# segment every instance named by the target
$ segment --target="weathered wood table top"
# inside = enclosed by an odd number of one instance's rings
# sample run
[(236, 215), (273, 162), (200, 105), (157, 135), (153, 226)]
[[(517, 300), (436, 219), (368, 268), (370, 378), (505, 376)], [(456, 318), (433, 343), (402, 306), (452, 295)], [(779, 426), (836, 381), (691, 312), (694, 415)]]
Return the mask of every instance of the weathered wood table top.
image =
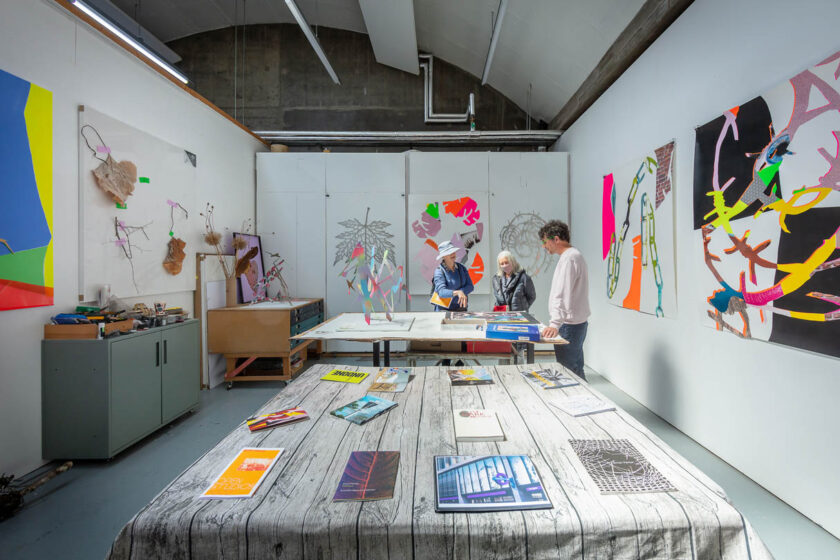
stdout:
[[(547, 403), (568, 395), (592, 394), (608, 400), (585, 383), (565, 389), (543, 390), (522, 378), (518, 371), (532, 366), (492, 366), (495, 384), (451, 387), (443, 367), (417, 367), (405, 393), (377, 394), (399, 402), (398, 406), (360, 426), (332, 416), (328, 412), (364, 396), (373, 374), (359, 385), (324, 381), (319, 378), (337, 366), (320, 364), (309, 369), (260, 409), (264, 413), (294, 407), (304, 407), (311, 419), (252, 434), (243, 423), (172, 482), (122, 529), (112, 546), (111, 559), (186, 558), (337, 558), (426, 558), (437, 560), (448, 558), (697, 558), (758, 559), (771, 557), (761, 540), (716, 484), (621, 409), (575, 419)], [(483, 513), (435, 513), (434, 455), (529, 454), (554, 507), (549, 510)], [(675, 492), (601, 495), (569, 443), (569, 439), (614, 439), (628, 439), (676, 488)], [(365, 502), (331, 502), (350, 452), (360, 450), (401, 451), (394, 499)], [(281, 447), (285, 450), (252, 499), (200, 500), (199, 496), (242, 447)], [(496, 411), (508, 440), (494, 443), (455, 443), (452, 408), (488, 408)], [(349, 367), (374, 374), (378, 369)]]
[[(542, 339), (538, 342), (505, 340), (494, 338), (487, 339), (484, 331), (475, 329), (473, 325), (449, 326), (445, 327), (441, 324), (446, 312), (394, 312), (392, 316), (395, 324), (389, 324), (385, 319), (384, 313), (372, 313), (372, 325), (366, 325), (363, 313), (342, 313), (300, 334), (290, 337), (291, 339), (342, 340), (361, 342), (394, 341), (482, 341), (505, 342), (523, 342), (529, 344), (569, 344), (566, 340), (559, 336), (551, 339)], [(411, 321), (410, 328), (395, 328), (400, 321)]]

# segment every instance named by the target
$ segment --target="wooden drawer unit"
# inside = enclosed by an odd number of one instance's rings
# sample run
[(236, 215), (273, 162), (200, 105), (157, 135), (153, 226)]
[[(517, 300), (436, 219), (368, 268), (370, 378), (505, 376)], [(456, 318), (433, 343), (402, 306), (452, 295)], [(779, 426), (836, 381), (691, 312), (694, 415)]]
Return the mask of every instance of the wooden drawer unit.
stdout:
[[(291, 305), (286, 302), (277, 302), (238, 306), (211, 310), (207, 312), (208, 352), (224, 354), (227, 361), (226, 381), (290, 380), (293, 373), (302, 367), (303, 362), (295, 360), (297, 366), (292, 366), (292, 357), (297, 353), (304, 359), (311, 341), (289, 340), (291, 336), (304, 332), (324, 321), (323, 299), (296, 299)], [(256, 359), (269, 357), (282, 358), (284, 366), (281, 375), (241, 375), (246, 367)]]

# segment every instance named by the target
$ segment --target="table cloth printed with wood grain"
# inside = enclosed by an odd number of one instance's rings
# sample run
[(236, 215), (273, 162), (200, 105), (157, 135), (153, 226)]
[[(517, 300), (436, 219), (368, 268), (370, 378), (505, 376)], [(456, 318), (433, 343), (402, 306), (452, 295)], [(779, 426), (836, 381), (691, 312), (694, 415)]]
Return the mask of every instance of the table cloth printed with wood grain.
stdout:
[[(251, 434), (244, 422), (173, 481), (120, 531), (109, 554), (112, 559), (185, 558), (365, 558), (426, 558), (437, 560), (448, 558), (692, 558), (759, 559), (772, 557), (754, 531), (714, 482), (621, 409), (575, 419), (547, 403), (567, 395), (590, 394), (605, 398), (586, 383), (566, 389), (542, 390), (519, 375), (523, 366), (490, 367), (495, 384), (452, 388), (443, 367), (414, 367), (406, 392), (388, 394), (399, 406), (360, 426), (332, 416), (328, 412), (363, 396), (370, 382), (351, 384), (322, 381), (318, 379), (337, 366), (323, 364), (312, 367), (260, 409), (261, 414), (293, 407), (304, 407), (311, 419)], [(549, 510), (482, 513), (435, 513), (434, 455), (529, 454), (555, 507)], [(673, 492), (601, 495), (570, 445), (570, 439), (628, 439), (677, 490)], [(400, 451), (400, 465), (393, 499), (367, 502), (331, 502), (350, 452), (359, 450)], [(200, 495), (242, 447), (281, 447), (285, 450), (252, 499), (200, 500)], [(456, 443), (451, 409), (488, 408), (496, 411), (508, 439), (498, 443)], [(378, 369), (351, 367), (373, 374)]]

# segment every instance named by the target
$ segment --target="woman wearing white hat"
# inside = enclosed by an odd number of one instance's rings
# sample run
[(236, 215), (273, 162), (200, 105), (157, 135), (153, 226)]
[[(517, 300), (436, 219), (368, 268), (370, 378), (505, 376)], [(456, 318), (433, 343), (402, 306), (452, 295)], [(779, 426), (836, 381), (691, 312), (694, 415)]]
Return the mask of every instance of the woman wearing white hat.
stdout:
[(434, 305), (435, 311), (466, 311), (468, 306), (468, 295), (475, 289), (466, 267), (456, 261), (456, 254), (458, 250), (451, 242), (446, 241), (439, 244), (438, 259), (443, 260), (434, 272), (433, 287), (440, 299), (453, 298), (448, 308), (438, 305)]

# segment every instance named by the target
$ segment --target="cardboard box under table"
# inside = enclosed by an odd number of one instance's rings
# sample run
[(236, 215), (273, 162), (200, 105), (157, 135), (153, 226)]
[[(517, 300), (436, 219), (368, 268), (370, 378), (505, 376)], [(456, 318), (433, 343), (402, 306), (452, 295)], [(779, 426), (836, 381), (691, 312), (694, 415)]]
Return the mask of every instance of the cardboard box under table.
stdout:
[[(323, 299), (294, 299), (290, 302), (269, 302), (216, 309), (208, 311), (208, 352), (223, 354), (226, 360), (225, 380), (229, 388), (234, 381), (259, 381), (276, 380), (289, 381), (303, 367), (309, 348), (314, 348), (317, 353), (321, 353), (321, 343), (313, 340), (297, 340), (290, 337), (308, 330), (323, 321)], [(251, 365), (260, 358), (273, 358), (279, 361), (280, 368), (259, 371)]]

